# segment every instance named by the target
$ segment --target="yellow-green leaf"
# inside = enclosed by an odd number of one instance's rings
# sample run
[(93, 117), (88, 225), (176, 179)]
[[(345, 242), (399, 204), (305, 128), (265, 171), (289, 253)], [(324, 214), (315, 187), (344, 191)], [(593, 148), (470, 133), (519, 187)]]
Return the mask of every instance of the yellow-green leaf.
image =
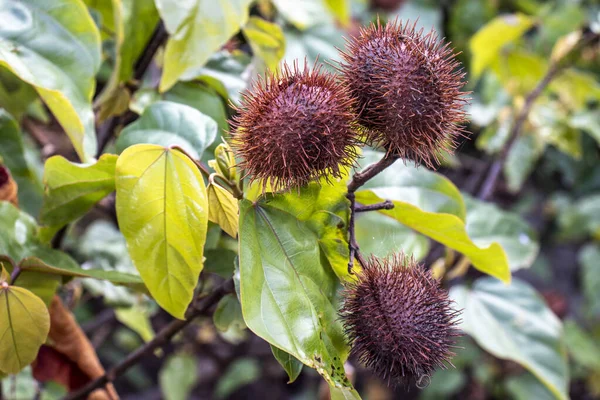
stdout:
[(186, 1), (184, 5), (178, 0), (156, 0), (156, 5), (170, 35), (165, 51), (164, 60), (164, 69), (160, 84), (160, 91), (163, 92), (172, 87), (187, 70), (204, 65), (211, 55), (227, 42), (247, 22), (251, 0), (198, 0)]
[(502, 48), (509, 43), (517, 39), (525, 33), (534, 23), (534, 19), (523, 14), (517, 13), (518, 14), (499, 16), (489, 22), (474, 35), (471, 39), (469, 45), (472, 56), (471, 71), (476, 80), (481, 74), (499, 55)]
[(9, 286), (5, 282), (0, 288), (0, 371), (11, 374), (15, 374), (35, 360), (40, 347), (45, 341), (48, 335), (50, 326), (50, 319), (48, 311), (43, 301), (28, 290), (19, 287)]
[(111, 154), (105, 154), (94, 164), (80, 164), (72, 163), (61, 156), (55, 156), (48, 159), (45, 165), (44, 178), (46, 189), (44, 193), (44, 200), (40, 217), (42, 224), (59, 228), (83, 215), (99, 201), (114, 190), (115, 186), (114, 181), (115, 166), (118, 156)]
[(278, 64), (285, 54), (285, 40), (283, 32), (279, 25), (270, 22), (254, 16), (249, 18), (248, 22), (243, 29), (244, 34), (248, 40), (254, 54), (261, 58), (267, 68), (273, 71), (277, 69)]
[(141, 144), (129, 147), (119, 157), (116, 167), (116, 208), (119, 225), (127, 243), (129, 252), (133, 261), (148, 289), (160, 306), (177, 318), (183, 318), (186, 309), (192, 299), (194, 289), (203, 266), (203, 248), (206, 240), (208, 217), (208, 202), (206, 189), (201, 175), (194, 162), (181, 152), (155, 145)]
[(334, 14), (337, 20), (344, 26), (348, 25), (350, 21), (351, 15), (351, 5), (349, 0), (325, 0), (325, 3), (333, 14)]
[[(466, 232), (465, 222), (454, 214), (427, 212), (407, 202), (393, 200), (394, 210), (381, 210), (380, 212), (393, 218), (405, 225), (449, 247), (462, 253), (469, 258), (475, 268), (505, 282), (510, 282), (511, 276), (507, 257), (502, 247), (497, 243), (493, 243), (488, 247), (483, 248), (475, 245)], [(356, 193), (356, 201), (365, 205), (378, 203), (385, 200), (370, 190), (364, 190)]]
[(150, 321), (149, 315), (145, 309), (138, 305), (128, 308), (120, 308), (114, 311), (117, 320), (138, 334), (146, 342), (150, 341), (156, 335)]
[(100, 65), (100, 35), (87, 9), (81, 0), (30, 0), (26, 2), (11, 0), (0, 2), (0, 66), (5, 66), (21, 79), (34, 86), (36, 90), (55, 116), (68, 135), (81, 159), (87, 161), (94, 156), (96, 149), (96, 141), (91, 100), (95, 90), (95, 75)]
[(212, 183), (207, 186), (209, 209), (209, 220), (217, 224), (228, 234), (234, 238), (236, 238), (238, 230), (239, 209), (237, 200), (233, 197), (231, 193), (216, 183)]

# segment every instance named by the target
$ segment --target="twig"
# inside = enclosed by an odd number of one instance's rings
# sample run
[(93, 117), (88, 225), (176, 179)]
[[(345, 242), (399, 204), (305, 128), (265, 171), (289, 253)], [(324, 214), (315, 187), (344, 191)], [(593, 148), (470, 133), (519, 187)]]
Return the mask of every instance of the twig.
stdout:
[(362, 171), (355, 174), (352, 180), (348, 186), (348, 193), (353, 193), (354, 192), (368, 181), (398, 160), (400, 157), (392, 155), (387, 155), (379, 161), (375, 163), (370, 165)]
[(502, 150), (499, 156), (491, 165), (477, 197), (481, 200), (487, 200), (492, 194), (496, 185), (503, 166), (511, 150), (521, 133), (530, 111), (533, 105), (538, 98), (555, 77), (561, 73), (565, 67), (563, 60), (568, 59), (571, 54), (579, 50), (584, 46), (598, 39), (600, 35), (596, 34), (591, 34), (582, 38), (578, 45), (573, 46), (571, 50), (567, 52), (559, 59), (552, 62), (543, 78), (538, 83), (534, 89), (527, 95), (523, 106), (517, 116), (510, 132), (509, 137)]
[(348, 273), (353, 274), (354, 259), (356, 258), (364, 269), (366, 265), (366, 262), (360, 251), (355, 235), (355, 216), (356, 212), (362, 212), (357, 210), (355, 198), (355, 192), (368, 181), (388, 167), (392, 165), (400, 157), (393, 155), (387, 155), (377, 162), (369, 166), (362, 171), (355, 174), (352, 180), (348, 185), (348, 192), (346, 196), (350, 202), (350, 211), (348, 231), (349, 237), (349, 252)]
[(393, 202), (389, 200), (386, 200), (383, 202), (370, 205), (355, 205), (355, 211), (356, 213), (372, 211), (383, 210), (390, 210), (394, 208), (394, 206)]
[(22, 270), (19, 266), (15, 266), (11, 274), (10, 279), (11, 285), (15, 285), (14, 284), (16, 280), (19, 276), (21, 274)]
[(189, 308), (185, 314), (186, 320), (174, 320), (164, 328), (150, 341), (128, 355), (125, 359), (105, 373), (104, 375), (89, 383), (82, 388), (66, 396), (64, 400), (71, 400), (84, 399), (93, 391), (100, 388), (113, 381), (134, 365), (138, 363), (143, 356), (151, 353), (156, 349), (166, 344), (173, 336), (184, 328), (193, 320), (197, 317), (204, 314), (225, 295), (234, 291), (233, 279), (229, 279), (208, 295), (200, 300), (197, 305)]
[(492, 163), (478, 196), (479, 199), (484, 200), (488, 199), (493, 192), (503, 166), (514, 144), (520, 135), (523, 127), (534, 103), (544, 90), (562, 69), (557, 63), (553, 63), (544, 77), (528, 95), (523, 106), (516, 119), (510, 132), (509, 137), (498, 158)]

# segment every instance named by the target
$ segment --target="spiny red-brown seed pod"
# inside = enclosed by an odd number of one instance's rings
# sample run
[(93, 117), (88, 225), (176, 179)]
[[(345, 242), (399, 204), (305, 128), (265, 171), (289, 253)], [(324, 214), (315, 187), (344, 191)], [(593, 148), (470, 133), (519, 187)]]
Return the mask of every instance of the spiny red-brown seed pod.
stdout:
[(331, 74), (323, 73), (319, 67), (309, 70), (306, 63), (301, 71), (296, 63), (292, 68), (284, 64), (279, 75), (268, 73), (265, 79), (259, 78), (248, 93), (243, 95), (242, 104), (233, 120), (232, 148), (240, 160), (240, 166), (252, 180), (262, 180), (265, 186), (268, 180), (273, 190), (288, 189), (304, 185), (323, 176), (340, 177), (343, 168), (352, 166), (356, 158), (356, 147), (359, 143), (354, 125), (355, 117), (352, 111), (352, 100), (343, 85), (339, 84)]
[(462, 90), (464, 73), (459, 68), (459, 63), (455, 58), (449, 45), (438, 41), (434, 31), (424, 35), (423, 30), (416, 31), (416, 25), (402, 24), (396, 20), (383, 26), (379, 22), (362, 29), (358, 36), (348, 41), (346, 53), (342, 53), (343, 59), (340, 69), (344, 80), (356, 102), (356, 110), (360, 124), (365, 128), (365, 140), (371, 144), (379, 144), (390, 153), (420, 162), (433, 168), (433, 161), (437, 161), (441, 150), (451, 151), (457, 146), (457, 138), (465, 135), (461, 125), (467, 118), (462, 108), (467, 100)]
[(436, 367), (445, 368), (454, 354), (455, 340), (460, 333), (456, 326), (458, 312), (452, 309), (453, 302), (449, 299), (448, 294), (431, 274), (401, 252), (386, 259), (371, 258), (363, 270), (358, 273), (356, 282), (347, 284), (344, 291), (344, 302), (340, 312), (353, 353), (368, 367), (389, 384), (406, 383), (421, 383), (428, 378)]

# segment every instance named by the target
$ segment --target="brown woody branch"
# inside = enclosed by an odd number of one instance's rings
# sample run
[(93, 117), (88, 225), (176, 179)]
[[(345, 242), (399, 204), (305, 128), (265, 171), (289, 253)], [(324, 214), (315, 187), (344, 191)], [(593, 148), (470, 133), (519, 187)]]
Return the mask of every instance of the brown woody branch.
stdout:
[[(229, 279), (205, 297), (198, 300), (196, 305), (192, 305), (185, 313), (185, 320), (174, 320), (164, 328), (151, 340), (130, 354), (121, 362), (109, 370), (101, 377), (89, 383), (85, 386), (77, 391), (70, 394), (63, 400), (70, 400), (85, 399), (89, 394), (95, 390), (103, 387), (107, 384), (112, 382), (131, 367), (139, 362), (143, 356), (150, 354), (156, 349), (167, 344), (172, 337), (183, 329), (197, 317), (205, 314), (222, 298), (226, 295), (234, 292), (234, 286), (233, 279)], [(196, 304), (195, 300), (192, 304)]]
[(568, 60), (573, 53), (580, 50), (584, 46), (600, 38), (600, 34), (584, 34), (580, 42), (569, 51), (564, 54), (560, 59), (552, 61), (545, 75), (527, 96), (523, 106), (517, 116), (510, 132), (509, 137), (502, 150), (499, 156), (491, 165), (477, 197), (482, 200), (487, 200), (492, 194), (498, 181), (503, 166), (514, 145), (521, 134), (526, 121), (531, 110), (535, 102), (553, 80), (563, 71), (566, 66), (564, 60)]
[[(370, 206), (356, 206), (355, 192), (369, 180), (393, 164), (400, 157), (393, 155), (385, 155), (382, 159), (375, 163), (370, 165), (362, 171), (355, 174), (352, 180), (348, 185), (348, 192), (346, 196), (350, 202), (350, 211), (348, 231), (349, 237), (349, 252), (348, 273), (353, 274), (352, 270), (354, 265), (354, 259), (356, 258), (364, 269), (366, 265), (366, 261), (360, 252), (358, 244), (356, 240), (355, 231), (355, 216), (356, 212), (368, 211), (382, 209), (389, 209), (393, 208), (393, 203), (387, 201), (385, 202)], [(381, 204), (382, 208), (376, 208)], [(372, 209), (366, 209), (370, 207)]]

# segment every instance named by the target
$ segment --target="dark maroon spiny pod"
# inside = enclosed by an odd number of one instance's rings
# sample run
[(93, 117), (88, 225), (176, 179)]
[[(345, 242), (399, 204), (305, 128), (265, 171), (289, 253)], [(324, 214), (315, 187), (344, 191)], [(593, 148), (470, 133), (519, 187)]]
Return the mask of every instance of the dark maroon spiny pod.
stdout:
[(268, 74), (266, 78), (255, 82), (249, 93), (243, 95), (242, 104), (232, 122), (233, 132), (232, 146), (240, 161), (240, 166), (252, 180), (262, 179), (265, 186), (269, 182), (274, 190), (287, 189), (304, 185), (323, 176), (340, 177), (342, 168), (353, 166), (356, 156), (357, 135), (354, 129), (355, 116), (352, 111), (352, 100), (344, 86), (336, 82), (333, 75), (322, 72), (319, 67), (310, 71), (306, 65), (301, 71), (296, 63), (292, 69), (285, 64), (280, 75)]
[(454, 354), (455, 341), (460, 332), (456, 326), (459, 312), (452, 309), (453, 302), (449, 299), (448, 294), (431, 274), (401, 252), (386, 259), (371, 258), (363, 270), (358, 273), (356, 282), (347, 284), (344, 291), (344, 302), (340, 313), (354, 354), (370, 369), (389, 384), (406, 383), (421, 383), (428, 378), (435, 368), (445, 368)]
[(433, 31), (425, 35), (422, 30), (416, 31), (415, 25), (407, 25), (394, 21), (382, 26), (379, 22), (362, 29), (358, 36), (348, 41), (347, 52), (342, 54), (344, 60), (340, 68), (344, 80), (356, 102), (356, 110), (360, 124), (365, 128), (365, 140), (371, 144), (379, 144), (392, 154), (422, 162), (433, 168), (433, 161), (439, 162), (440, 150), (452, 151), (457, 145), (457, 138), (464, 134), (461, 125), (467, 118), (462, 108), (466, 102), (465, 93), (461, 91), (464, 75), (448, 44), (441, 43)]

